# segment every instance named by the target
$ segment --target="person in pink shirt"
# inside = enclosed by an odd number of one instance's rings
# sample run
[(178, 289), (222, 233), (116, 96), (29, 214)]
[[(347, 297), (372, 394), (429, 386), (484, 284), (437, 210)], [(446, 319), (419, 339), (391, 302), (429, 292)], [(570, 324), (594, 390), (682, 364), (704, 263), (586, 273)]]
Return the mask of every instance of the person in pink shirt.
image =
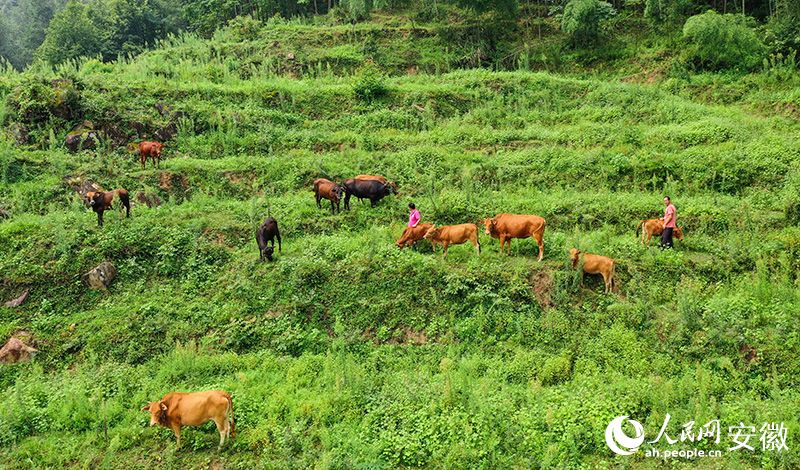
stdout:
[(671, 200), (669, 196), (665, 196), (664, 201), (666, 208), (663, 220), (664, 224), (664, 229), (662, 233), (661, 248), (674, 248), (672, 236), (674, 230), (676, 226), (676, 210), (674, 205), (672, 205)]
[[(421, 219), (421, 216), (419, 212), (416, 208), (414, 203), (409, 203), (408, 207), (410, 211), (408, 227), (414, 227), (418, 225)], [(413, 251), (417, 252), (417, 245), (415, 242), (413, 245)]]

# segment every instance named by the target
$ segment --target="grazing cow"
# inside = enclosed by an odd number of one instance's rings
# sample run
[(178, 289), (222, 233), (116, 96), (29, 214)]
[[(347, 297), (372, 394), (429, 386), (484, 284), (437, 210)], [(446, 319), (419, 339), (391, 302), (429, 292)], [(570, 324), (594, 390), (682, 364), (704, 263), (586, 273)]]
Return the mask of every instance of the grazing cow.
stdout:
[(436, 242), (443, 246), (443, 259), (445, 259), (449, 244), (460, 244), (469, 240), (476, 248), (479, 255), (480, 253), (480, 246), (478, 238), (478, 229), (476, 225), (471, 223), (464, 224), (438, 227), (434, 225), (425, 233), (424, 238), (430, 241), (435, 246)]
[[(434, 224), (429, 223), (425, 223), (423, 224), (419, 224), (414, 227), (407, 227), (395, 245), (401, 249), (405, 247), (406, 245), (411, 246), (415, 245), (417, 241), (422, 240), (427, 232)], [(434, 246), (434, 252), (435, 250), (435, 245), (431, 245)]]
[[(275, 242), (274, 237), (278, 240), (279, 251), (281, 251), (281, 240), (277, 222), (275, 218), (269, 217), (264, 222), (257, 231), (256, 236), (256, 240), (259, 247), (262, 262), (266, 260), (273, 261), (272, 255), (274, 251)], [(266, 246), (271, 241), (273, 246)]]
[(145, 163), (148, 157), (150, 157), (153, 163), (153, 165), (160, 169), (160, 159), (162, 152), (163, 144), (158, 142), (141, 142), (139, 145), (140, 158), (142, 169), (145, 170)]
[(232, 399), (228, 393), (220, 390), (213, 390), (204, 392), (188, 393), (169, 393), (159, 401), (150, 402), (141, 411), (149, 411), (151, 415), (150, 427), (159, 425), (173, 430), (177, 439), (177, 447), (180, 448), (180, 431), (182, 426), (200, 426), (213, 420), (217, 426), (220, 436), (219, 450), (227, 437), (235, 437), (235, 426), (233, 415)]
[(38, 352), (38, 349), (28, 346), (20, 340), (12, 337), (2, 349), (0, 349), (0, 364), (4, 365), (28, 363), (31, 362)]
[(116, 195), (120, 202), (120, 216), (122, 219), (122, 209), (126, 208), (126, 217), (130, 217), (130, 202), (128, 192), (124, 189), (119, 189), (107, 192), (90, 192), (85, 195), (84, 198), (86, 202), (98, 215), (98, 223), (100, 227), (103, 227), (103, 212), (112, 208), (112, 202), (115, 195)]
[(360, 199), (365, 198), (371, 200), (371, 207), (375, 207), (376, 203), (385, 197), (391, 194), (392, 190), (392, 186), (388, 183), (375, 180), (364, 180), (351, 178), (343, 181), (342, 186), (344, 187), (345, 195), (344, 205), (346, 210), (350, 210), (349, 202), (351, 196), (355, 196)]
[(321, 178), (314, 181), (314, 186), (315, 196), (318, 208), (321, 208), (321, 199), (327, 199), (331, 201), (331, 206), (332, 214), (335, 214), (335, 210), (340, 212), (340, 202), (344, 194), (344, 189), (339, 184), (323, 178)]
[(396, 195), (397, 193), (397, 186), (396, 182), (390, 182), (386, 180), (387, 179), (380, 175), (357, 175), (354, 179), (367, 180), (374, 180), (386, 183), (388, 182), (391, 186), (392, 193)]
[[(640, 226), (642, 229), (642, 238), (641, 242), (649, 248), (651, 239), (652, 237), (661, 235), (664, 229), (664, 223), (663, 219), (650, 219), (640, 221), (636, 229), (636, 234), (638, 238)], [(683, 241), (683, 236), (682, 227), (676, 227), (672, 235), (682, 241)]]
[(616, 287), (615, 278), (616, 269), (614, 260), (607, 257), (582, 252), (573, 248), (570, 252), (571, 265), (573, 269), (580, 271), (581, 283), (583, 287), (583, 277), (584, 273), (593, 274), (602, 274), (605, 284), (605, 294), (614, 291)]
[(494, 218), (487, 218), (482, 222), (485, 227), (485, 234), (500, 239), (501, 245), (500, 253), (503, 252), (504, 244), (508, 243), (508, 250), (507, 254), (510, 255), (510, 246), (512, 238), (526, 239), (524, 238), (534, 237), (539, 248), (539, 252), (538, 261), (542, 261), (543, 255), (543, 235), (546, 223), (544, 218), (534, 215), (516, 215), (503, 213), (498, 215)]

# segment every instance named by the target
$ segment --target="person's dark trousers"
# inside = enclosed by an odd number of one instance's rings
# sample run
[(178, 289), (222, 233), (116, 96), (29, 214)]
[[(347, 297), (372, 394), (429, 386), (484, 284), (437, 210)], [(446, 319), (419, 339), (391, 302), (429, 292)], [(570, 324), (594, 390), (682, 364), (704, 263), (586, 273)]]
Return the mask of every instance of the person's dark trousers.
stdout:
[(673, 227), (665, 227), (662, 233), (661, 244), (662, 249), (665, 248), (674, 248), (672, 235), (673, 233)]

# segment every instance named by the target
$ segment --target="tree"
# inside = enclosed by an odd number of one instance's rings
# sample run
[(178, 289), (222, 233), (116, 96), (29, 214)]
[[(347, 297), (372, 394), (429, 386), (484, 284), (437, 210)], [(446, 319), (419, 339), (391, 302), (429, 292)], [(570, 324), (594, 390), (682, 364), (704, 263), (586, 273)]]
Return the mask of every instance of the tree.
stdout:
[(55, 15), (47, 29), (46, 37), (42, 45), (36, 50), (35, 57), (51, 64), (59, 64), (68, 59), (83, 56), (95, 56), (103, 51), (102, 32), (93, 21), (90, 14), (90, 7), (82, 3), (73, 0), (60, 12)]
[(741, 68), (749, 70), (762, 62), (764, 47), (754, 28), (748, 25), (748, 20), (745, 16), (732, 14), (720, 15), (712, 10), (702, 14), (690, 17), (686, 22), (683, 29), (683, 35), (691, 41), (690, 58), (700, 67), (712, 69)]
[(599, 38), (600, 28), (602, 22), (616, 16), (616, 11), (609, 3), (596, 0), (571, 0), (565, 7), (562, 19), (562, 28), (575, 46), (583, 46), (592, 44), (597, 42)]

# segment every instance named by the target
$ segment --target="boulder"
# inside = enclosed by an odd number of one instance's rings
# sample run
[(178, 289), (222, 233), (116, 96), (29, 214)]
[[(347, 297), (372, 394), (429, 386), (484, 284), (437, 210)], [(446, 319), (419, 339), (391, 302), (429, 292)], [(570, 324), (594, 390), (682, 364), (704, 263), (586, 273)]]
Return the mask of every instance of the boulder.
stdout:
[(35, 356), (39, 351), (35, 348), (28, 346), (19, 339), (12, 337), (2, 349), (0, 349), (0, 364), (7, 365), (21, 363), (28, 363), (32, 361)]
[(106, 290), (110, 285), (116, 276), (117, 275), (117, 271), (114, 265), (110, 262), (105, 261), (82, 276), (81, 281), (87, 286), (93, 289), (99, 289)]
[(29, 295), (29, 290), (26, 290), (20, 297), (4, 303), (5, 306), (10, 307), (15, 307), (20, 306), (25, 303), (28, 299)]
[(157, 195), (150, 193), (148, 193), (142, 190), (142, 191), (137, 192), (133, 199), (137, 203), (145, 205), (149, 208), (156, 206), (160, 206), (162, 203), (161, 199)]
[(81, 150), (85, 150), (96, 147), (98, 139), (98, 133), (95, 131), (85, 131), (77, 133), (71, 133), (66, 136), (65, 143), (70, 152), (75, 153)]

